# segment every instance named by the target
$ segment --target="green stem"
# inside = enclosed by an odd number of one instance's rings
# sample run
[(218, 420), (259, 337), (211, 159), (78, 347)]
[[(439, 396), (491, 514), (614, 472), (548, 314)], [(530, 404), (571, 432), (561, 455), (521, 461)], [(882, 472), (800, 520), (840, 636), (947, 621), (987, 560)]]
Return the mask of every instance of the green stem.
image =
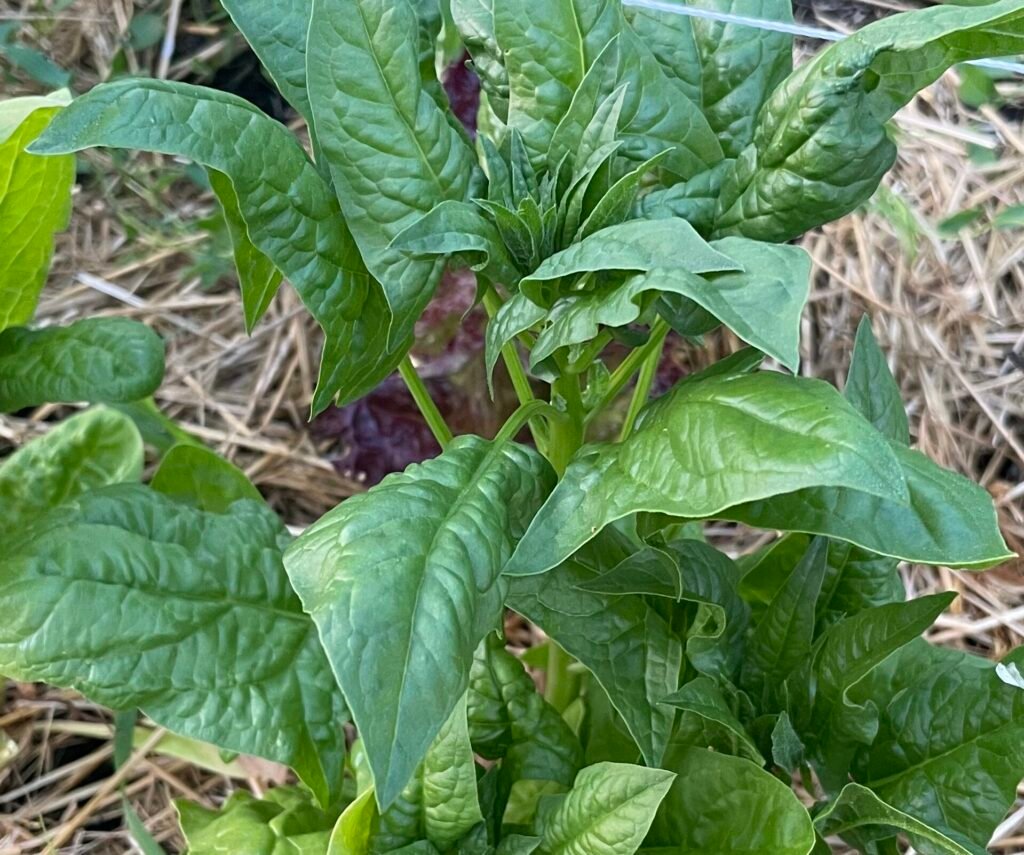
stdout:
[(557, 643), (549, 639), (548, 644), (548, 656), (546, 670), (544, 698), (560, 713), (564, 712), (576, 697), (579, 690), (578, 681), (570, 671), (573, 660)]
[(647, 403), (663, 350), (664, 336), (660, 336), (656, 347), (650, 350), (646, 355), (641, 365), (635, 388), (619, 436), (620, 443), (630, 435), (640, 412)]
[(612, 402), (631, 380), (634, 374), (644, 363), (652, 351), (660, 352), (664, 341), (669, 331), (669, 326), (660, 316), (652, 326), (650, 337), (644, 345), (631, 352), (611, 375), (608, 388), (598, 405), (592, 409), (587, 418), (588, 423), (592, 419)]
[(453, 439), (453, 435), (412, 363), (410, 356), (406, 355), (399, 365), (399, 372), (410, 392), (416, 404), (443, 451)]

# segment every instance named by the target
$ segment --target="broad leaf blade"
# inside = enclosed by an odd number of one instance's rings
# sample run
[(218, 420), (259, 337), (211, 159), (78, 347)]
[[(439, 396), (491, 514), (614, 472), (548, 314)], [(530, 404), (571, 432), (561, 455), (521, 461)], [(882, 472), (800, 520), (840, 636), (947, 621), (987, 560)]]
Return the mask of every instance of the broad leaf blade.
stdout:
[(105, 408), (94, 408), (66, 419), (47, 433), (17, 450), (0, 464), (0, 525), (5, 537), (26, 529), (47, 512), (83, 493), (109, 485), (139, 481), (143, 465), (143, 445), (138, 431), (127, 417)]
[(0, 331), (11, 325), (25, 324), (31, 319), (48, 273), (55, 234), (66, 228), (71, 210), (71, 191), (75, 178), (74, 158), (70, 156), (49, 159), (27, 153), (23, 150), (43, 131), (60, 108), (38, 103), (43, 99), (26, 99), (28, 104), (20, 104), (21, 98), (4, 103), (4, 120), (15, 126), (0, 134), (0, 244), (4, 249), (0, 262)]
[(473, 654), (484, 635), (498, 624), (505, 592), (499, 571), (552, 484), (550, 468), (536, 453), (515, 444), (496, 446), (477, 437), (460, 437), (439, 457), (389, 477), (367, 493), (350, 498), (313, 525), (288, 549), (286, 564), (292, 583), (318, 627), (325, 648), (352, 710), (373, 769), (378, 798), (385, 809), (397, 798), (466, 688)]
[(164, 343), (154, 332), (142, 323), (121, 318), (87, 318), (65, 326), (45, 327), (37, 330), (15, 327), (0, 332), (0, 412), (10, 412), (48, 402), (128, 403), (147, 397), (159, 387), (164, 371)]
[[(651, 511), (696, 518), (715, 515), (735, 504), (740, 496), (774, 496), (806, 485), (830, 483), (855, 491), (886, 496), (896, 505), (906, 497), (903, 475), (889, 446), (830, 386), (821, 382), (764, 372), (750, 375), (724, 375), (684, 383), (645, 409), (634, 432), (623, 443), (587, 446), (574, 457), (565, 475), (528, 530), (505, 571), (512, 576), (543, 573), (573, 553), (609, 523), (637, 511)], [(653, 481), (647, 473), (659, 473)]]
[[(345, 744), (343, 725), (349, 717), (312, 623), (287, 583), (280, 550), (288, 535), (267, 506), (251, 501), (235, 502), (225, 514), (210, 513), (178, 503), (142, 486), (120, 485), (83, 494), (49, 513), (17, 547), (0, 561), (0, 600), (14, 617), (0, 630), (0, 670), (16, 679), (44, 681), (75, 689), (96, 701), (116, 709), (138, 708), (169, 729), (237, 751), (255, 754), (291, 765), (325, 805), (340, 795)], [(102, 634), (94, 632), (96, 615), (105, 615)]]
[(393, 346), (407, 339), (417, 318), (432, 296), (444, 266), (442, 259), (414, 258), (389, 247), (393, 238), (444, 200), (464, 201), (476, 175), (475, 157), (468, 143), (420, 81), (419, 22), (409, 0), (319, 0), (313, 4), (307, 47), (307, 85), (319, 137), (346, 219), (369, 270), (380, 281), (395, 320), (388, 337)]
[(261, 495), (241, 470), (209, 449), (197, 445), (181, 444), (173, 447), (165, 454), (150, 483), (151, 488), (184, 503), (192, 504), (205, 511), (224, 514), (234, 502), (245, 499), (261, 501)]
[(125, 80), (98, 86), (63, 110), (32, 147), (38, 153), (59, 154), (97, 146), (149, 150), (191, 159), (230, 178), (253, 245), (287, 277), (326, 334), (313, 410), (318, 413), (339, 394), (344, 402), (362, 396), (394, 369), (406, 350), (387, 347), (388, 306), (378, 285), (368, 274), (332, 191), (287, 129), (265, 116), (248, 102), (229, 94), (180, 83), (152, 80)]
[(753, 855), (808, 855), (814, 844), (814, 832), (810, 816), (789, 787), (750, 761), (698, 748), (684, 748), (673, 756), (673, 768), (678, 770), (678, 775), (662, 806), (647, 842), (649, 846), (666, 847), (660, 852), (699, 855), (706, 853), (744, 852)]
[(586, 852), (590, 855), (633, 855), (641, 844), (661, 803), (676, 777), (673, 772), (625, 764), (599, 763), (582, 770), (577, 777), (573, 788), (559, 807), (542, 821), (540, 830), (542, 838), (538, 852), (544, 855), (573, 855)]

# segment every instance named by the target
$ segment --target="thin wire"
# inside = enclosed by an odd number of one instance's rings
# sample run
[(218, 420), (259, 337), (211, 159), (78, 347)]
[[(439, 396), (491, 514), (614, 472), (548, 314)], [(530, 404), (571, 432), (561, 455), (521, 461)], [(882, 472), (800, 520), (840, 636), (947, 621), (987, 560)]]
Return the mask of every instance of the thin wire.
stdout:
[[(683, 5), (665, 0), (621, 0), (625, 5), (665, 12), (768, 31), (788, 34), (821, 41), (838, 42), (848, 37), (844, 34), (833, 30), (781, 21), (774, 21)], [(973, 65), (994, 69), (1024, 76), (1024, 64), (1000, 60), (974, 60), (967, 63)]]

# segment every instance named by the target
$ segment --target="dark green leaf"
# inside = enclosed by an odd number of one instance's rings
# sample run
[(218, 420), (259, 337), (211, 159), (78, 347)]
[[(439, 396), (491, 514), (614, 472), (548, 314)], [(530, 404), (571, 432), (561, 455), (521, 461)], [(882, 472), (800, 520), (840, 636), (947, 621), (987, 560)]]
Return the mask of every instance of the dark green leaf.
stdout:
[(228, 94), (180, 83), (152, 80), (125, 80), (98, 86), (65, 109), (33, 146), (41, 153), (63, 153), (96, 146), (145, 149), (188, 158), (230, 177), (251, 241), (293, 284), (308, 309), (325, 331), (325, 344), (313, 409), (319, 413), (339, 392), (344, 402), (362, 396), (394, 369), (406, 350), (386, 347), (390, 315), (381, 289), (368, 274), (332, 191), (287, 129), (263, 115), (247, 101)]
[(202, 510), (214, 513), (225, 513), (234, 502), (245, 499), (261, 500), (261, 495), (241, 470), (209, 449), (189, 444), (183, 444), (172, 447), (163, 458), (150, 484), (153, 489), (179, 501), (194, 505)]
[(581, 852), (590, 855), (633, 855), (642, 843), (658, 808), (676, 777), (672, 772), (627, 764), (599, 763), (582, 770), (577, 777), (573, 789), (557, 808), (541, 822), (539, 855), (574, 855)]
[(464, 200), (475, 178), (476, 164), (471, 147), (420, 81), (419, 20), (408, 0), (338, 0), (334, 2), (314, 4), (307, 46), (308, 90), (318, 134), (347, 222), (370, 272), (380, 281), (395, 320), (387, 336), (392, 348), (406, 343), (415, 322), (432, 296), (445, 264), (442, 259), (415, 258), (389, 247), (393, 238), (443, 200)]
[[(312, 623), (289, 586), (280, 555), (288, 534), (267, 506), (251, 501), (236, 501), (224, 515), (182, 505), (143, 486), (121, 485), (92, 491), (68, 501), (41, 519), (26, 538), (0, 560), (0, 600), (13, 616), (0, 631), (0, 671), (20, 680), (39, 680), (74, 689), (114, 709), (138, 708), (167, 728), (236, 751), (256, 754), (291, 765), (326, 805), (340, 794), (345, 743), (343, 725), (349, 717)], [(103, 615), (102, 632), (94, 632), (98, 615)]]
[(849, 371), (843, 395), (877, 428), (891, 440), (907, 445), (910, 441), (909, 425), (900, 395), (899, 387), (888, 368), (884, 356), (871, 330), (870, 320), (865, 316), (859, 324)]
[(671, 734), (674, 711), (660, 702), (676, 690), (682, 661), (682, 644), (658, 612), (640, 596), (610, 596), (583, 591), (580, 587), (596, 574), (579, 561), (569, 560), (547, 574), (514, 579), (508, 599), (509, 606), (542, 628), (545, 633), (592, 672), (621, 716), (648, 764), (658, 766)]
[(492, 382), (494, 368), (501, 354), (502, 348), (521, 333), (527, 331), (545, 317), (546, 310), (531, 301), (522, 292), (518, 292), (502, 305), (487, 327), (485, 335), (485, 361), (488, 383)]
[[(792, 70), (792, 35), (676, 14), (667, 10), (632, 7), (629, 12), (629, 21), (667, 72), (700, 108), (718, 137), (726, 157), (736, 157), (751, 140), (757, 115), (765, 100)], [(694, 0), (687, 5), (703, 9), (766, 20), (791, 22), (793, 18), (791, 0)]]
[(128, 418), (106, 408), (94, 408), (66, 419), (43, 436), (29, 442), (0, 463), (0, 529), (5, 537), (23, 531), (50, 510), (88, 491), (114, 484), (139, 481), (142, 473), (143, 447), (139, 433)]
[(980, 847), (966, 848), (920, 820), (887, 804), (869, 789), (854, 782), (846, 785), (835, 800), (827, 805), (814, 819), (815, 827), (822, 836), (848, 836), (853, 833), (867, 832), (871, 836), (901, 831), (914, 835), (915, 839), (927, 844), (927, 849), (921, 849), (931, 855), (982, 855), (984, 850)]
[(515, 444), (495, 445), (472, 435), (455, 440), (441, 456), (389, 477), (368, 492), (348, 499), (308, 529), (287, 552), (286, 564), (292, 583), (320, 630), (322, 641), (353, 713), (373, 769), (378, 799), (385, 809), (398, 797), (466, 688), (474, 651), (487, 632), (498, 626), (506, 587), (499, 577), (501, 567), (552, 485), (552, 471), (537, 453)]
[(895, 146), (886, 132), (886, 122), (920, 90), (935, 81), (949, 66), (962, 61), (1017, 53), (1024, 49), (1024, 14), (1017, 0), (1003, 0), (975, 8), (931, 7), (885, 18), (832, 45), (797, 70), (777, 88), (758, 115), (752, 143), (739, 156), (723, 184), (716, 217), (717, 234), (741, 234), (760, 240), (782, 242), (851, 211), (870, 197), (895, 158)]
[(744, 757), (763, 766), (764, 760), (750, 736), (729, 705), (719, 686), (710, 678), (702, 676), (687, 683), (674, 694), (664, 699), (665, 703), (684, 711), (673, 739), (673, 744), (686, 744), (709, 748)]
[(827, 383), (760, 371), (749, 375), (720, 375), (683, 383), (644, 410), (633, 433), (623, 443), (588, 445), (573, 458), (567, 472), (530, 527), (505, 571), (513, 576), (542, 573), (559, 563), (611, 522), (637, 511), (652, 511), (693, 518), (716, 515), (743, 497), (767, 497), (819, 483), (845, 487), (853, 495), (887, 495), (895, 507), (907, 497), (902, 473), (889, 445)]
[(164, 371), (164, 343), (154, 332), (142, 323), (120, 318), (86, 318), (64, 327), (56, 326), (33, 330), (13, 326), (0, 333), (0, 412), (10, 412), (48, 402), (69, 402), (126, 403), (149, 396), (160, 385)]
[(654, 823), (646, 845), (665, 848), (652, 850), (662, 855), (742, 852), (752, 855), (807, 855), (814, 844), (814, 832), (810, 817), (790, 788), (749, 760), (697, 748), (683, 748), (673, 754), (671, 768), (679, 773)]

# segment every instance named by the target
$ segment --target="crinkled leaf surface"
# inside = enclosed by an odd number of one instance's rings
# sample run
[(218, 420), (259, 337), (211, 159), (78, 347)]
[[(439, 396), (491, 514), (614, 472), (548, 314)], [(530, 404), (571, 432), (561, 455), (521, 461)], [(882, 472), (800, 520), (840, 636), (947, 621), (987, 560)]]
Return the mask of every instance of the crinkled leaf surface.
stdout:
[(967, 848), (912, 816), (887, 804), (868, 788), (856, 783), (850, 783), (845, 786), (838, 796), (813, 818), (815, 826), (821, 836), (845, 836), (864, 831), (876, 834), (884, 830), (890, 834), (900, 831), (912, 834), (918, 841), (926, 841), (928, 855), (982, 855), (983, 849), (975, 847)]
[(27, 528), (48, 511), (80, 494), (105, 486), (138, 481), (142, 475), (143, 459), (142, 439), (130, 419), (112, 410), (94, 408), (68, 418), (42, 436), (30, 441), (0, 463), (0, 530), (4, 538)]
[(307, 48), (307, 86), (318, 134), (347, 221), (369, 269), (381, 283), (395, 319), (388, 338), (393, 345), (407, 339), (417, 318), (433, 294), (444, 266), (443, 259), (414, 257), (389, 247), (392, 239), (443, 200), (464, 200), (476, 175), (476, 161), (467, 140), (420, 82), (419, 25), (416, 12), (407, 0), (317, 0), (313, 5)]
[(49, 154), (64, 153), (97, 146), (144, 149), (189, 158), (230, 178), (252, 243), (287, 277), (326, 334), (313, 410), (319, 412), (339, 393), (344, 402), (362, 396), (393, 369), (405, 351), (386, 347), (390, 314), (382, 292), (367, 272), (332, 191), (291, 134), (243, 99), (225, 93), (181, 83), (154, 80), (124, 80), (98, 86), (66, 108), (35, 143), (32, 150)]
[(586, 446), (574, 457), (563, 478), (529, 528), (505, 571), (513, 576), (544, 573), (588, 541), (607, 524), (637, 511), (661, 512), (684, 517), (710, 516), (734, 505), (739, 497), (774, 496), (806, 485), (831, 484), (873, 495), (886, 495), (896, 506), (907, 497), (902, 473), (889, 444), (828, 385), (819, 381), (763, 372), (747, 375), (721, 375), (683, 383), (644, 410), (633, 433), (622, 443)]
[(245, 791), (235, 791), (219, 811), (209, 810), (196, 804), (182, 800), (175, 803), (190, 855), (235, 855), (244, 851), (248, 855), (324, 855), (334, 821), (309, 801), (307, 794), (295, 788), (283, 787), (270, 790), (264, 800), (258, 800)]
[(348, 499), (309, 528), (288, 551), (286, 563), (291, 581), (316, 624), (367, 750), (381, 806), (388, 807), (403, 789), (467, 686), (474, 651), (487, 632), (498, 625), (505, 593), (500, 571), (521, 534), (550, 489), (553, 478), (550, 468), (536, 452), (512, 443), (496, 446), (473, 435), (458, 438), (438, 457), (387, 478), (369, 492)]
[(239, 500), (221, 515), (178, 503), (140, 485), (118, 485), (80, 495), (50, 512), (0, 562), (0, 602), (11, 617), (0, 631), (0, 671), (16, 679), (43, 681), (78, 690), (95, 701), (117, 709), (138, 708), (167, 728), (233, 750), (263, 756), (292, 766), (325, 805), (339, 796), (345, 748), (343, 726), (349, 716), (312, 622), (289, 586), (282, 562), (282, 548), (288, 537), (281, 523), (264, 504)]
[(983, 489), (962, 476), (939, 467), (922, 454), (891, 442), (890, 447), (903, 471), (910, 498), (909, 503), (889, 500), (852, 489), (818, 488), (803, 489), (764, 501), (758, 501), (727, 509), (721, 516), (762, 528), (821, 534), (849, 542), (875, 553), (913, 562), (959, 567), (982, 568), (1013, 557), (1000, 534), (991, 496)]
[(685, 220), (673, 218), (654, 221), (632, 221), (606, 228), (544, 260), (538, 268), (520, 283), (521, 291), (537, 304), (546, 304), (544, 283), (582, 273), (608, 271), (649, 271), (654, 269), (681, 270), (698, 274), (742, 269), (742, 265), (708, 245)]
[(885, 18), (826, 48), (779, 86), (759, 114), (751, 145), (742, 151), (723, 183), (716, 215), (717, 234), (740, 234), (760, 240), (782, 242), (845, 214), (870, 197), (895, 159), (895, 146), (887, 134), (886, 122), (919, 91), (956, 63), (991, 56), (1013, 55), (1024, 49), (1024, 11), (1017, 0), (1002, 0), (975, 8), (933, 7)]
[[(873, 702), (880, 710), (880, 724), (874, 744), (862, 750), (854, 767), (854, 779), (874, 791), (884, 801), (975, 850), (981, 850), (1013, 802), (1024, 758), (1024, 691), (999, 679), (992, 662), (963, 652), (931, 646), (917, 640), (901, 649), (851, 690), (852, 699), (859, 703)], [(1021, 663), (1019, 651), (1003, 661)]]
[(48, 402), (69, 402), (126, 403), (141, 399), (153, 393), (162, 381), (164, 370), (164, 343), (150, 328), (139, 322), (120, 318), (87, 318), (65, 326), (55, 326), (32, 330), (20, 327), (9, 328), (0, 333), (0, 412), (10, 412)]
[(45, 158), (26, 153), (23, 149), (43, 131), (60, 108), (51, 104), (51, 97), (46, 99), (14, 99), (4, 103), (3, 121), (8, 128), (0, 131), (0, 244), (4, 249), (0, 259), (0, 330), (12, 325), (23, 324), (31, 319), (49, 270), (54, 234), (66, 228), (71, 210), (71, 191), (75, 178), (74, 157)]
[(234, 502), (242, 499), (261, 500), (261, 495), (241, 470), (214, 452), (204, 447), (190, 444), (180, 444), (171, 448), (163, 457), (150, 483), (151, 488), (177, 500), (194, 505), (205, 511), (224, 514)]
[(503, 56), (495, 34), (495, 0), (450, 0), (451, 11), (461, 39), (472, 56), (473, 67), (480, 80), (490, 106), (503, 122), (507, 120), (508, 110), (508, 77)]
[(659, 812), (646, 844), (660, 855), (675, 853), (748, 853), (752, 855), (808, 855), (814, 844), (814, 832), (810, 817), (789, 786), (748, 760), (698, 748), (685, 748), (674, 754), (672, 768), (678, 774)]
[(606, 762), (589, 766), (580, 772), (571, 791), (558, 807), (540, 822), (541, 844), (536, 852), (547, 855), (633, 855), (642, 843), (658, 808), (673, 782), (674, 773), (660, 769)]
[[(672, 13), (667, 10), (628, 6), (627, 19), (656, 57), (667, 73), (701, 109), (718, 138), (726, 157), (736, 157), (751, 140), (756, 117), (765, 100), (792, 70), (792, 35)], [(791, 0), (692, 0), (687, 4), (697, 8), (766, 20), (791, 22), (793, 18)]]
[(547, 574), (513, 579), (507, 605), (540, 627), (563, 648), (592, 672), (621, 716), (645, 759), (651, 765), (657, 765), (663, 756), (672, 728), (674, 710), (660, 702), (677, 688), (683, 653), (681, 641), (672, 632), (666, 620), (640, 596), (599, 594), (582, 590), (580, 586), (596, 574), (578, 560), (568, 560)]

